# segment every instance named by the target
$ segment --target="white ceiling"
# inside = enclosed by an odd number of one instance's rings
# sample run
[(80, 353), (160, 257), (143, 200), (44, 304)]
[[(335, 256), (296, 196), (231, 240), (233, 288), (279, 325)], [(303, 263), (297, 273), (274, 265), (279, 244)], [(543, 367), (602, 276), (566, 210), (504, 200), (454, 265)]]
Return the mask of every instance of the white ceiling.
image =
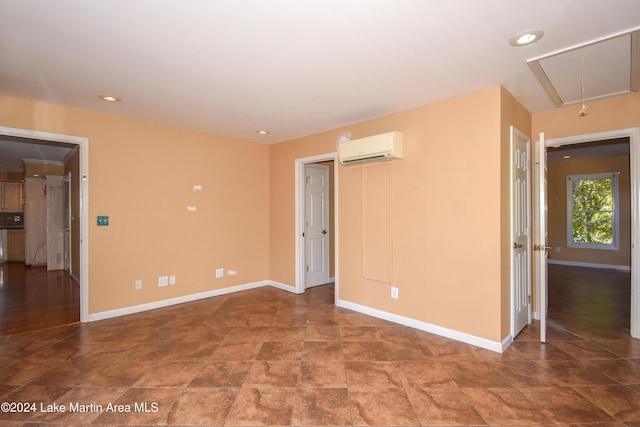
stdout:
[[(0, 94), (39, 100), (202, 131), (244, 140), (274, 143), (323, 131), (502, 84), (532, 113), (556, 108), (527, 64), (527, 60), (640, 27), (640, 0), (537, 0), (528, 2), (508, 0), (317, 0), (0, 0)], [(526, 47), (511, 47), (507, 40), (514, 34), (535, 27), (546, 32), (541, 41)], [(122, 103), (107, 103), (97, 98), (98, 93), (122, 97)], [(562, 78), (579, 81), (574, 69)], [(264, 137), (255, 133), (259, 128), (272, 132)]]

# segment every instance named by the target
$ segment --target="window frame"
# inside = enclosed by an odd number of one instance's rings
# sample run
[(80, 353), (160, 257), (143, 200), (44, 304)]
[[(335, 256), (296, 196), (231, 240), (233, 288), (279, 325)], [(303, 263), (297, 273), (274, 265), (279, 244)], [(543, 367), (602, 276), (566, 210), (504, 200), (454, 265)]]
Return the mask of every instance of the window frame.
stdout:
[[(606, 172), (604, 173), (594, 173), (571, 175), (566, 176), (566, 243), (568, 248), (608, 250), (619, 250), (619, 189), (618, 180), (619, 172)], [(574, 195), (573, 190), (573, 182), (577, 180), (596, 180), (606, 178), (612, 178), (612, 198), (613, 196), (612, 211), (613, 215), (612, 222), (612, 243), (582, 243), (573, 241), (573, 199)]]

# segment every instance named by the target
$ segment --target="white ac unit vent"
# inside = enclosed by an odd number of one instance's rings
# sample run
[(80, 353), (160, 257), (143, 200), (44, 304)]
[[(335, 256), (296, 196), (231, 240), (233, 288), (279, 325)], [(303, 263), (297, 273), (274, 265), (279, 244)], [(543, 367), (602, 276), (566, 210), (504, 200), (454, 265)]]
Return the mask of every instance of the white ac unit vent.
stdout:
[(396, 131), (390, 132), (353, 140), (343, 142), (339, 144), (338, 151), (339, 161), (344, 165), (374, 161), (389, 160), (403, 158), (403, 133)]

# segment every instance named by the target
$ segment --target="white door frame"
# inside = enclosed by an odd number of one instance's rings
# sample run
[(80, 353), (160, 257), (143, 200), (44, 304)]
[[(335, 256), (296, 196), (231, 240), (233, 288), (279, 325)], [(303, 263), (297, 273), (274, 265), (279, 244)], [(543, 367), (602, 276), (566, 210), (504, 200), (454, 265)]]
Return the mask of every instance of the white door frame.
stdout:
[[(629, 137), (630, 141), (630, 170), (631, 192), (631, 302), (630, 333), (633, 338), (640, 338), (640, 253), (638, 245), (640, 244), (640, 225), (638, 220), (640, 213), (640, 128), (636, 127), (588, 134), (546, 140), (545, 147), (567, 145), (609, 139)], [(536, 295), (540, 295), (539, 283), (537, 283)], [(547, 303), (542, 301), (539, 303)]]
[[(528, 227), (529, 231), (526, 246), (526, 256), (528, 260), (528, 281), (527, 285), (528, 307), (528, 319), (527, 323), (531, 323), (532, 315), (532, 306), (531, 302), (532, 282), (531, 255), (531, 227), (532, 223), (531, 214), (531, 177), (532, 173), (531, 150), (531, 139), (515, 127), (511, 125), (510, 151), (511, 155), (510, 178), (510, 186), (511, 208), (510, 216), (511, 226), (511, 238), (513, 238), (515, 231), (514, 217), (516, 202), (513, 196), (514, 192), (513, 186), (515, 173), (513, 156), (514, 152), (514, 137), (520, 135), (527, 139), (527, 160), (528, 164), (527, 167), (526, 188), (528, 193), (526, 197), (528, 202), (526, 208), (528, 212)], [(511, 272), (511, 335), (514, 339), (516, 335), (515, 326), (516, 328), (516, 282), (514, 274), (514, 252), (510, 250), (511, 256), (510, 264)]]
[[(305, 251), (306, 267), (305, 288), (312, 287), (329, 283), (330, 277), (330, 234), (332, 230), (330, 226), (329, 208), (332, 203), (329, 199), (330, 185), (329, 168), (326, 164), (313, 163), (309, 164), (305, 164), (305, 176), (308, 177), (311, 173), (316, 174), (321, 173), (327, 177), (323, 177), (322, 188), (323, 199), (321, 213), (321, 225), (308, 223), (310, 213), (310, 196), (312, 192), (309, 188), (312, 183), (305, 180), (305, 208), (304, 213), (305, 221)], [(310, 250), (313, 246), (312, 239), (317, 239), (322, 238), (322, 272), (312, 272), (308, 269), (317, 263), (309, 262), (313, 257)], [(316, 231), (323, 228), (322, 237), (313, 234), (310, 230), (311, 227)]]
[(7, 127), (0, 126), (0, 136), (8, 136), (38, 140), (59, 142), (78, 145), (80, 150), (79, 157), (79, 169), (80, 173), (79, 188), (79, 198), (80, 234), (79, 238), (80, 242), (80, 284), (79, 288), (80, 292), (80, 322), (89, 322), (89, 285), (88, 281), (89, 275), (89, 263), (88, 250), (89, 246), (88, 219), (88, 156), (89, 140), (85, 137), (74, 136)]
[(326, 161), (334, 161), (334, 201), (334, 244), (335, 272), (334, 276), (335, 280), (335, 297), (337, 300), (338, 294), (338, 270), (338, 243), (339, 239), (338, 234), (338, 161), (337, 152), (295, 159), (295, 293), (300, 294), (305, 293), (305, 269), (306, 271), (304, 239), (302, 235), (305, 229), (304, 225), (305, 195), (305, 165), (308, 164)]

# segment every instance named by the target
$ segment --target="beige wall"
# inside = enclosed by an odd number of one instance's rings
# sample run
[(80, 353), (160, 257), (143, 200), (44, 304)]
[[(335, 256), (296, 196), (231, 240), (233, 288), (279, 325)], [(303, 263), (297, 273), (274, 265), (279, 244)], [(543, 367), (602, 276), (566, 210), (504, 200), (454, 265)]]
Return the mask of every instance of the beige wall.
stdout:
[[(293, 286), (295, 282), (294, 247), (294, 159), (333, 152), (339, 135), (348, 130), (353, 139), (394, 130), (404, 133), (404, 159), (391, 162), (339, 167), (339, 248), (339, 299), (499, 342), (505, 335), (505, 326), (510, 320), (510, 299), (509, 252), (503, 251), (504, 241), (508, 244), (509, 186), (501, 182), (509, 173), (509, 154), (508, 124), (502, 124), (503, 120), (513, 121), (525, 134), (530, 130), (530, 116), (505, 90), (498, 86), (467, 95), (328, 132), (270, 146), (271, 208), (270, 279)], [(399, 287), (399, 300), (390, 299), (390, 286)]]
[(640, 126), (640, 93), (626, 95), (588, 103), (587, 116), (578, 118), (578, 107), (568, 107), (535, 114), (532, 117), (532, 133), (537, 136), (540, 132), (544, 132), (547, 140), (557, 138), (594, 133), (612, 130), (631, 128)]
[[(572, 159), (549, 162), (547, 175), (548, 191), (548, 244), (553, 247), (549, 252), (549, 260), (565, 261), (612, 265), (631, 266), (631, 214), (629, 162), (629, 156), (617, 157), (594, 159)], [(619, 209), (620, 213), (619, 228), (619, 250), (605, 250), (574, 248), (567, 247), (566, 202), (566, 177), (570, 175), (607, 172), (619, 172)], [(561, 248), (559, 253), (555, 252), (556, 247)]]
[[(268, 279), (269, 197), (269, 150), (267, 146), (98, 113), (14, 98), (0, 97), (0, 126), (4, 126), (85, 137), (89, 139), (89, 313), (95, 313)], [(176, 275), (177, 285), (157, 288), (157, 278), (164, 275)], [(239, 274), (215, 280), (216, 267), (235, 270)], [(109, 227), (96, 227), (96, 215), (107, 215), (111, 218)], [(134, 284), (136, 279), (143, 279), (143, 289), (136, 292)], [(197, 212), (188, 212), (185, 206), (196, 206)], [(202, 185), (202, 191), (194, 192), (193, 185)]]
[[(405, 135), (405, 158), (395, 162), (338, 167), (339, 209), (339, 299), (498, 342), (510, 331), (509, 124), (529, 134), (530, 115), (503, 87), (496, 87), (327, 132), (269, 146), (254, 144), (155, 124), (18, 99), (0, 98), (0, 125), (87, 137), (89, 141), (90, 241), (90, 312), (93, 313), (266, 279), (295, 286), (294, 159), (335, 152), (338, 137), (347, 130), (356, 138), (398, 129)], [(157, 289), (157, 276), (176, 274), (178, 285)], [(237, 270), (239, 275), (214, 280), (215, 267)], [(110, 227), (96, 227), (96, 215), (110, 215)], [(390, 286), (399, 287), (399, 300), (390, 299)], [(134, 291), (134, 280), (144, 279), (144, 291)], [(202, 192), (192, 192), (195, 184), (203, 185)], [(185, 210), (190, 205), (198, 207), (195, 213)]]

